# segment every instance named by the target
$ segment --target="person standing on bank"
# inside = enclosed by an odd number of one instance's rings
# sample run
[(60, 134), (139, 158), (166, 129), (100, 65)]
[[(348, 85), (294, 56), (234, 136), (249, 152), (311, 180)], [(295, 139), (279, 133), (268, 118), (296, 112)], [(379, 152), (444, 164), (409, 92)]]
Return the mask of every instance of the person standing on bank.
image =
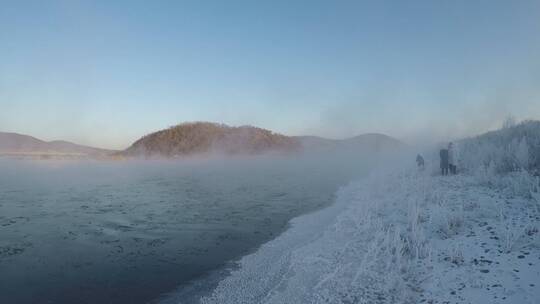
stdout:
[(448, 145), (448, 161), (449, 169), (451, 174), (456, 174), (457, 172), (457, 167), (455, 151), (452, 141)]
[(448, 159), (448, 150), (446, 149), (441, 149), (440, 152), (440, 163), (441, 173), (443, 176), (448, 175), (449, 164)]
[(424, 159), (419, 153), (416, 158), (417, 165), (420, 171), (423, 171), (425, 166)]

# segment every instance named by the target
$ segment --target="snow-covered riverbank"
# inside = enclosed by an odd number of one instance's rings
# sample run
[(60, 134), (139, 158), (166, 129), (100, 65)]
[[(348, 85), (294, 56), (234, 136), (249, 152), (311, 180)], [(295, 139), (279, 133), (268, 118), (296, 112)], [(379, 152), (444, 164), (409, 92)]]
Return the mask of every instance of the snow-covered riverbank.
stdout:
[(242, 259), (239, 268), (219, 284), (213, 294), (203, 299), (203, 303), (445, 303), (536, 303), (540, 300), (540, 280), (539, 203), (534, 198), (516, 195), (510, 188), (486, 186), (478, 177), (463, 175), (443, 177), (410, 170), (402, 173), (384, 174), (348, 185), (339, 192), (336, 204), (324, 210), (297, 218), (292, 223), (292, 228), (276, 239), (262, 246), (257, 252)]
[(219, 283), (211, 294), (202, 298), (201, 303), (463, 303), (540, 303), (540, 191), (540, 121), (527, 121), (522, 123), (456, 142), (459, 175), (440, 176), (438, 162), (438, 148), (426, 153), (426, 168), (422, 172), (413, 167), (398, 169), (386, 163), (386, 171), (380, 169), (367, 178), (349, 184), (338, 192), (336, 203), (325, 209), (293, 219), (289, 230), (239, 261), (238, 267)]
[(432, 199), (426, 203), (426, 208), (420, 216), (426, 215), (432, 218), (443, 217), (431, 225), (425, 225), (426, 233), (429, 237), (428, 245), (432, 255), (423, 268), (426, 278), (420, 296), (429, 303), (540, 303), (540, 246), (538, 230), (540, 221), (539, 203), (534, 198), (515, 195), (511, 188), (496, 188), (479, 185), (476, 178), (469, 176), (456, 176), (449, 178), (430, 178)]

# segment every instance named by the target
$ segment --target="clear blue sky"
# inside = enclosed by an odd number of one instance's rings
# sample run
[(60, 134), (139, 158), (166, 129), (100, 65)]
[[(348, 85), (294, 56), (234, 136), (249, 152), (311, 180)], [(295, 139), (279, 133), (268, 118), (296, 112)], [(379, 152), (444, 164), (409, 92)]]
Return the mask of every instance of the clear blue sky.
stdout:
[(123, 148), (141, 135), (185, 121), (215, 121), (236, 125), (251, 124), (290, 135), (311, 134), (332, 137), (345, 137), (368, 132), (381, 132), (409, 141), (442, 139), (476, 133), (498, 126), (509, 113), (520, 119), (540, 119), (540, 1), (214, 1), (0, 1), (0, 130), (23, 133), (49, 140), (62, 139), (103, 147)]

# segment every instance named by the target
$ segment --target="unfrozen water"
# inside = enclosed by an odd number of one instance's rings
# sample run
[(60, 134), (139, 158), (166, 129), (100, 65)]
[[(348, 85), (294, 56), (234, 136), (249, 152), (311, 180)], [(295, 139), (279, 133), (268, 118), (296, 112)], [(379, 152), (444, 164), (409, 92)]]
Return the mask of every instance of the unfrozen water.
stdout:
[(212, 280), (205, 281), (205, 277), (258, 247), (284, 231), (291, 218), (330, 205), (340, 185), (367, 173), (368, 166), (358, 160), (268, 157), (264, 158), (195, 161), (183, 162), (161, 161), (99, 162), (95, 161), (39, 161), (0, 159), (0, 303), (145, 303), (159, 300), (165, 294), (198, 281), (197, 294), (213, 289)]

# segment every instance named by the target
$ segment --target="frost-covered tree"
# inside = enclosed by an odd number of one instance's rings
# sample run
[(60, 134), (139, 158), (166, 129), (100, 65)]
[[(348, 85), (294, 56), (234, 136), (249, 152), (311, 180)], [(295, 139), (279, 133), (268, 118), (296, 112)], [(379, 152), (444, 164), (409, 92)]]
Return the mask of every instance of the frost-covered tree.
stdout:
[(510, 115), (508, 116), (507, 116), (502, 125), (502, 128), (505, 129), (512, 128), (512, 127), (516, 126), (516, 120), (514, 116)]
[(495, 168), (490, 168), (490, 171), (494, 170), (496, 174), (509, 172), (524, 169), (534, 174), (540, 174), (540, 121), (526, 121), (513, 126), (510, 118), (509, 122), (505, 123), (505, 127), (500, 130), (489, 132), (476, 137), (466, 139), (459, 141), (460, 149), (460, 169), (466, 171), (474, 172), (480, 169), (484, 169), (495, 164)]

